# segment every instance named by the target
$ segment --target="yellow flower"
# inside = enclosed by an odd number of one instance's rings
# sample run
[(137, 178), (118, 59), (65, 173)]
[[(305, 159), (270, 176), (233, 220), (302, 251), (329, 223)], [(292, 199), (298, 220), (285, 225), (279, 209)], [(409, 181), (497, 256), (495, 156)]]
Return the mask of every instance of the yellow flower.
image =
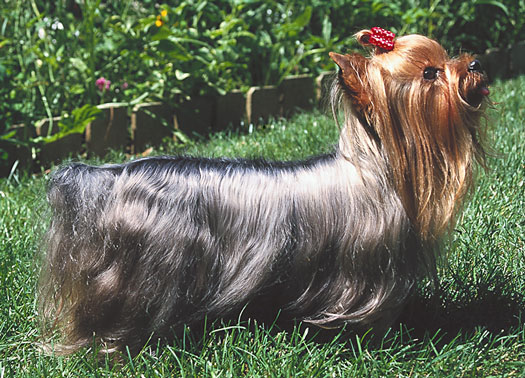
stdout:
[(155, 22), (155, 24), (157, 27), (161, 27), (163, 25), (163, 21), (162, 21), (160, 16), (157, 16), (157, 18)]
[(165, 9), (161, 11), (161, 15), (162, 17), (166, 17), (168, 13), (167, 10), (166, 11)]

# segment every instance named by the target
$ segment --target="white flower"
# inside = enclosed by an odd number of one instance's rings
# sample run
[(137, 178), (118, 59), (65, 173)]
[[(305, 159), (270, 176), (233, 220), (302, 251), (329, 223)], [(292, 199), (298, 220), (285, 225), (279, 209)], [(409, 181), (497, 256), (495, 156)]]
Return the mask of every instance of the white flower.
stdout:
[(55, 30), (64, 30), (64, 26), (63, 25), (59, 20), (55, 20), (51, 26), (52, 29)]
[(45, 29), (41, 27), (41, 28), (38, 29), (38, 36), (40, 39), (44, 39), (46, 37), (46, 33)]

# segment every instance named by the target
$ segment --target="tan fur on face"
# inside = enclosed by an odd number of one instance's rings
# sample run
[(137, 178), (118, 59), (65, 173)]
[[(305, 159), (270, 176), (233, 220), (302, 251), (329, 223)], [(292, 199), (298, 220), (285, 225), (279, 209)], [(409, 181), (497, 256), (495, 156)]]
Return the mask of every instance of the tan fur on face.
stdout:
[[(423, 238), (437, 239), (453, 221), (455, 211), (470, 186), (472, 177), (472, 166), (475, 156), (482, 160), (484, 155), (479, 139), (478, 127), (482, 109), (478, 104), (469, 104), (466, 99), (471, 91), (479, 91), (484, 81), (483, 74), (469, 72), (467, 68), (473, 58), (467, 55), (451, 60), (443, 48), (435, 41), (419, 35), (410, 35), (396, 39), (394, 51), (375, 51), (369, 59), (356, 54), (343, 56), (335, 54), (331, 55), (341, 69), (340, 81), (345, 92), (354, 106), (354, 113), (347, 113), (347, 124), (352, 126), (345, 131), (352, 134), (365, 122), (377, 135), (381, 150), (389, 162), (394, 183), (409, 217)], [(428, 67), (438, 68), (438, 77), (434, 80), (424, 80), (423, 71)], [(355, 36), (365, 45), (369, 31), (362, 31)], [(357, 122), (351, 117), (357, 117), (364, 121)], [(341, 137), (352, 139), (350, 134)]]

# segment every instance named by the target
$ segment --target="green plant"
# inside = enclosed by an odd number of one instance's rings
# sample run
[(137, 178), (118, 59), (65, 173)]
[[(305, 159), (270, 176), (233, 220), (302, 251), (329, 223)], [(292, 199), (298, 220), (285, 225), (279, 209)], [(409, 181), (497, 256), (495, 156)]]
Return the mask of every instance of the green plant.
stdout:
[[(378, 0), (185, 0), (181, 1), (169, 0), (159, 6), (152, 0), (138, 2), (130, 0), (114, 2), (95, 0), (77, 1), (14, 0), (5, 2), (0, 9), (0, 82), (0, 126), (1, 144), (19, 145), (29, 143), (34, 133), (33, 126), (38, 120), (69, 113), (82, 105), (106, 102), (131, 102), (158, 100), (175, 105), (190, 96), (211, 95), (254, 85), (277, 84), (289, 74), (314, 73), (335, 69), (327, 54), (331, 50), (343, 52), (356, 47), (351, 36), (360, 29), (377, 25), (393, 30), (399, 35), (416, 32), (429, 35), (437, 39), (454, 54), (464, 50), (480, 53), (489, 47), (505, 46), (517, 42), (525, 33), (525, 0), (508, 1), (490, 0), (461, 1), (457, 0), (400, 0), (389, 2)], [(28, 130), (14, 138), (11, 126), (25, 124)], [(108, 88), (98, 89), (95, 81), (103, 77), (111, 83)]]
[(101, 112), (102, 111), (95, 106), (91, 105), (84, 105), (83, 107), (75, 109), (71, 112), (71, 115), (65, 114), (57, 123), (58, 131), (54, 133), (51, 124), (48, 128), (47, 135), (35, 138), (33, 141), (37, 143), (41, 142), (46, 143), (50, 143), (65, 137), (65, 136), (73, 134), (82, 134), (90, 122), (94, 121)]

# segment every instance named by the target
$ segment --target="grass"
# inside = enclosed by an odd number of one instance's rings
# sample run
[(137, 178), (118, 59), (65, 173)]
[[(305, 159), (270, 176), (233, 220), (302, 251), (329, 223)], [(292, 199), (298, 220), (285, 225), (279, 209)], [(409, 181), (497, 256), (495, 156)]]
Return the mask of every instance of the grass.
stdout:
[[(35, 346), (38, 336), (35, 313), (35, 288), (38, 265), (35, 261), (40, 239), (49, 220), (45, 200), (45, 175), (30, 176), (16, 175), (0, 180), (0, 371), (0, 377), (21, 376), (114, 376), (118, 377), (193, 376), (450, 376), (525, 376), (525, 250), (523, 238), (525, 234), (525, 145), (522, 140), (525, 129), (525, 77), (494, 84), (492, 97), (496, 104), (489, 114), (489, 138), (494, 154), (489, 159), (489, 171), (479, 173), (478, 184), (452, 236), (447, 261), (440, 269), (440, 287), (431, 292), (422, 286), (402, 315), (399, 323), (382, 339), (345, 333), (324, 333), (303, 325), (287, 331), (253, 322), (209, 325), (201, 337), (189, 331), (168, 346), (153, 346), (133, 358), (125, 357), (121, 365), (97, 360), (92, 350), (83, 351), (69, 358), (43, 355)], [(207, 141), (194, 142), (184, 147), (186, 153), (210, 156), (263, 156), (279, 159), (297, 158), (328, 150), (337, 138), (337, 131), (330, 117), (315, 113), (299, 115), (290, 121), (275, 121), (248, 134), (224, 133), (216, 135)], [(170, 145), (154, 153), (181, 153), (181, 147)], [(126, 155), (116, 152), (104, 160), (123, 161)]]

